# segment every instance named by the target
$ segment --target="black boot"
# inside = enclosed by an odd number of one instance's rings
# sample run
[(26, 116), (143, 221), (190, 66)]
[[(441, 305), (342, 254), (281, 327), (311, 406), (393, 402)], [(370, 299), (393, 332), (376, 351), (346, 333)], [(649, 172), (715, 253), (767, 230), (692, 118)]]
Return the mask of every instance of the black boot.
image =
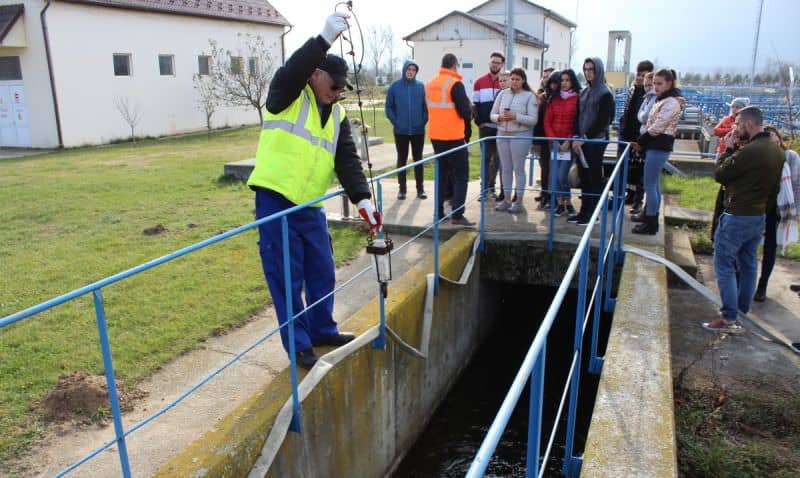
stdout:
[(625, 205), (631, 205), (634, 203), (635, 199), (636, 192), (631, 188), (630, 187), (626, 189), (626, 194), (624, 202)]
[(658, 216), (643, 216), (643, 222), (635, 226), (631, 231), (636, 234), (651, 235), (655, 235), (658, 231), (659, 227), (658, 222)]
[(764, 302), (766, 298), (766, 285), (763, 281), (763, 279), (759, 279), (758, 283), (757, 288), (754, 295), (753, 300), (757, 302)]
[(645, 214), (644, 208), (637, 214), (632, 214), (630, 218), (632, 222), (637, 223), (644, 223), (647, 217)]

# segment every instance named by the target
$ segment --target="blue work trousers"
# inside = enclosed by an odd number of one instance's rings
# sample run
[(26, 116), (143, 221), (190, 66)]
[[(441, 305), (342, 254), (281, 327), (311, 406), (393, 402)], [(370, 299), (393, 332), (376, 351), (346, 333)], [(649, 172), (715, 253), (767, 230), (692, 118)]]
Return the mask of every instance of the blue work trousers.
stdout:
[[(757, 250), (764, 229), (765, 215), (749, 216), (740, 216), (724, 213), (720, 216), (718, 226), (715, 232), (713, 262), (722, 304), (720, 311), (723, 317), (729, 321), (737, 320), (738, 312), (747, 313), (751, 306), (756, 286), (757, 274)], [(737, 267), (739, 275), (737, 280)]]
[[(327, 227), (326, 217), (323, 208), (309, 207), (288, 215), (288, 230), (291, 276), (292, 311), (295, 315), (333, 290), (335, 286), (335, 267), (331, 240)], [(287, 314), (283, 254), (282, 219), (275, 219), (259, 226), (259, 247), (263, 270), (273, 300), (279, 324), (286, 324), (288, 320)], [(318, 341), (338, 333), (337, 325), (333, 318), (334, 299), (332, 295), (299, 316), (294, 320), (294, 333), (295, 351), (299, 352), (312, 347), (312, 341)], [(291, 201), (273, 191), (257, 188), (255, 198), (256, 214), (259, 219), (295, 206)], [(281, 337), (285, 350), (289, 351), (288, 325), (281, 328)], [(301, 294), (305, 287), (305, 304)]]

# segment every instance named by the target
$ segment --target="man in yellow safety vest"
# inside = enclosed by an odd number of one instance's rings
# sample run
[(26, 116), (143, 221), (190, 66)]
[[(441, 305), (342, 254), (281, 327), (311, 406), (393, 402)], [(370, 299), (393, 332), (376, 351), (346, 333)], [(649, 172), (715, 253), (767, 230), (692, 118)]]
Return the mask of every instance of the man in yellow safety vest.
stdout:
[[(335, 13), (328, 18), (321, 34), (309, 40), (278, 69), (270, 85), (254, 169), (247, 182), (255, 192), (256, 217), (260, 219), (313, 200), (325, 194), (335, 172), (347, 194), (369, 226), (371, 236), (380, 230), (382, 220), (370, 201), (371, 196), (343, 107), (336, 102), (345, 88), (353, 89), (347, 82), (348, 66), (343, 58), (327, 53), (331, 45), (347, 27), (347, 14)], [(342, 345), (354, 339), (352, 334), (340, 333), (333, 318), (333, 296), (321, 299), (333, 291), (335, 284), (335, 268), (331, 241), (322, 204), (317, 203), (287, 215), (290, 254), (292, 313), (297, 317), (293, 320), (296, 363), (309, 370), (318, 359), (312, 346)], [(288, 322), (284, 275), (282, 222), (279, 218), (259, 225), (259, 246), (263, 270), (280, 324)], [(289, 351), (288, 329), (285, 325), (281, 330), (282, 345)], [(297, 316), (305, 307), (301, 293), (305, 288), (305, 304), (321, 303)]]

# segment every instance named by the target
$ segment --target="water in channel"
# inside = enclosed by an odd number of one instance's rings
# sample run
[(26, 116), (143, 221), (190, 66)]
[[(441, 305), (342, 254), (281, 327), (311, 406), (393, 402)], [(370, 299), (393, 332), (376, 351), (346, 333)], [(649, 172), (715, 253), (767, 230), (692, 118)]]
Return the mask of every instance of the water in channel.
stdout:
[[(464, 477), (518, 370), (555, 293), (555, 288), (536, 286), (502, 284), (503, 297), (498, 297), (498, 312), (487, 340), (479, 348), (468, 367), (438, 408), (426, 429), (393, 474), (397, 478)], [(548, 339), (543, 414), (542, 451), (548, 441), (571, 361), (574, 335), (576, 291), (570, 290)], [(527, 385), (486, 472), (485, 477), (525, 477), (529, 395)], [(583, 449), (598, 382), (597, 376), (582, 372), (575, 448), (578, 453)], [(563, 455), (567, 404), (559, 428), (544, 476), (553, 477), (560, 476)], [(604, 316), (601, 326), (600, 353), (604, 352), (609, 318)], [(583, 371), (586, 367), (591, 334), (589, 327), (584, 345)]]

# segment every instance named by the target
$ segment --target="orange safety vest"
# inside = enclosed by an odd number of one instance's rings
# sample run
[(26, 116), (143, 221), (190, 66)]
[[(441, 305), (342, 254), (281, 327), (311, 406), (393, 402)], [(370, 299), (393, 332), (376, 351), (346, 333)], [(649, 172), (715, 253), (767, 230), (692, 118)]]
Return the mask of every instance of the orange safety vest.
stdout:
[(438, 75), (425, 85), (426, 99), (429, 117), (429, 137), (433, 140), (440, 140), (444, 141), (465, 139), (465, 120), (459, 116), (452, 98), (452, 88), (455, 83), (464, 79), (457, 72), (445, 68), (441, 68)]

